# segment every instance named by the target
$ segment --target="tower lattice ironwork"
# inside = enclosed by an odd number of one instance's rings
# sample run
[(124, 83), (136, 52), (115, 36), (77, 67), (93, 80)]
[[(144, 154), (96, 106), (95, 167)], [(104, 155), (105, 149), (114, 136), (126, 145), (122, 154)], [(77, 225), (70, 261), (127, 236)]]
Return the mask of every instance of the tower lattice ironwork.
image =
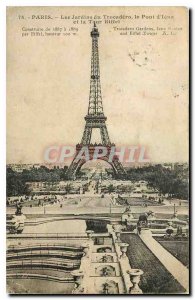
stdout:
[[(111, 148), (115, 146), (115, 144), (111, 143), (108, 132), (106, 124), (107, 117), (104, 115), (103, 108), (101, 91), (100, 76), (99, 56), (98, 45), (99, 32), (94, 21), (94, 26), (91, 32), (92, 44), (91, 66), (90, 87), (89, 101), (88, 112), (85, 117), (85, 121), (86, 121), (81, 143), (76, 145), (76, 153), (74, 158), (66, 173), (68, 179), (74, 179), (77, 173), (86, 161), (82, 159), (77, 159), (77, 156), (80, 150), (84, 147), (88, 147), (90, 159), (93, 159), (93, 154), (96, 146), (102, 146), (106, 147), (108, 151), (106, 155), (100, 158), (101, 159), (108, 162), (112, 166), (114, 173), (115, 177), (123, 177), (126, 173), (121, 163), (116, 155), (114, 155), (112, 161), (108, 161), (109, 157), (109, 153), (111, 152)], [(94, 128), (98, 128), (100, 131), (101, 140), (101, 144), (92, 144), (91, 142), (92, 132)]]

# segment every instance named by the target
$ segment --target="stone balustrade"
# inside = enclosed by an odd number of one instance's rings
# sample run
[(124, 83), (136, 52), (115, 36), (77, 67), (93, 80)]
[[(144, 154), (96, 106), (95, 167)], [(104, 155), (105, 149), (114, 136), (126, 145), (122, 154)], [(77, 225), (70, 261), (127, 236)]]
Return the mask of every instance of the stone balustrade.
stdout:
[(132, 287), (130, 287), (129, 292), (131, 294), (143, 294), (143, 293), (139, 286), (140, 278), (141, 275), (143, 275), (143, 271), (139, 269), (131, 269), (126, 273), (128, 273), (130, 277), (130, 281), (132, 282)]
[(128, 295), (129, 291), (129, 290), (132, 286), (132, 282), (131, 284), (130, 278), (128, 275), (127, 271), (131, 268), (129, 264), (128, 256), (121, 258), (122, 254), (120, 244), (121, 243), (115, 242), (117, 239), (116, 233), (113, 229), (112, 226), (108, 225), (107, 225), (109, 233), (112, 235), (113, 242), (114, 244), (115, 252), (116, 252), (119, 264), (121, 273), (123, 280), (125, 288), (125, 291)]
[(78, 270), (76, 270), (71, 273), (74, 279), (74, 281), (75, 285), (73, 289), (72, 294), (81, 294), (85, 293), (84, 287), (83, 286), (84, 272), (80, 269)]
[(92, 230), (88, 230), (86, 231), (88, 239), (92, 240), (92, 235), (93, 237), (94, 231)]
[[(121, 243), (120, 236), (119, 226), (114, 232), (112, 225), (107, 225), (108, 229), (108, 233), (106, 233), (106, 239), (103, 240), (103, 244), (94, 244), (94, 242), (100, 235), (102, 239), (102, 234), (95, 234), (92, 230), (86, 231), (88, 240), (81, 245), (83, 250), (83, 256), (81, 259), (80, 269), (72, 272), (75, 284), (74, 288), (72, 292), (74, 294), (130, 294), (141, 294), (142, 292), (139, 286), (140, 276), (144, 273), (140, 270), (131, 269), (128, 258), (126, 254), (129, 245), (126, 243)], [(108, 242), (108, 234), (110, 237), (110, 245)], [(109, 260), (105, 259), (109, 255)]]
[[(107, 225), (108, 231), (111, 235), (113, 240), (114, 247), (118, 258), (119, 266), (120, 264), (121, 275), (123, 279), (124, 284), (126, 293), (129, 294), (141, 294), (142, 292), (138, 285), (140, 280), (140, 277), (143, 273), (143, 271), (138, 269), (132, 269), (130, 265), (129, 260), (126, 254), (129, 244), (125, 243), (119, 242), (117, 240), (120, 236), (120, 230), (114, 231), (112, 226), (111, 225)], [(137, 271), (139, 270), (140, 272)]]
[(89, 283), (90, 272), (89, 268), (90, 268), (92, 258), (91, 260), (91, 258), (93, 246), (93, 241), (91, 237), (91, 234), (94, 232), (88, 232), (89, 238), (90, 239), (86, 242), (82, 244), (83, 250), (83, 257), (81, 258), (81, 262), (79, 270), (77, 270), (74, 272), (72, 272), (72, 274), (74, 278), (75, 286), (72, 292), (72, 293), (77, 294), (88, 294), (89, 292), (88, 290), (89, 286), (88, 281)]
[(120, 234), (122, 233), (119, 231), (115, 231), (116, 238), (115, 242), (117, 243), (121, 243)]

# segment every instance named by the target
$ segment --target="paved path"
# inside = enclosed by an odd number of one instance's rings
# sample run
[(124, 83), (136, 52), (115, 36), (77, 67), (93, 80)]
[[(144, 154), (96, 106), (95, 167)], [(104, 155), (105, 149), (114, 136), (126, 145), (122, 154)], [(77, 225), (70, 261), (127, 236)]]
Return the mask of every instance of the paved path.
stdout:
[(186, 290), (187, 293), (189, 290), (189, 270), (178, 260), (172, 255), (155, 240), (152, 236), (150, 230), (142, 230), (140, 237), (145, 244), (150, 250), (159, 260), (165, 267), (174, 277)]
[[(107, 197), (103, 198), (97, 197), (84, 197), (78, 203), (77, 205), (69, 205), (64, 202), (62, 207), (58, 204), (50, 205), (42, 207), (26, 207), (24, 206), (22, 210), (24, 214), (82, 214), (88, 214), (95, 213), (99, 214), (106, 213), (110, 213), (110, 208), (111, 198)], [(139, 206), (131, 206), (132, 213), (142, 213), (151, 210), (157, 215), (160, 214), (162, 219), (164, 214), (166, 219), (173, 215), (173, 207), (167, 206), (148, 206), (147, 208)], [(189, 215), (188, 207), (182, 207), (178, 206), (177, 209), (178, 215)], [(123, 213), (126, 207), (120, 206), (112, 206), (111, 210), (113, 214), (114, 213)], [(15, 207), (7, 207), (7, 214), (14, 214), (16, 209)]]

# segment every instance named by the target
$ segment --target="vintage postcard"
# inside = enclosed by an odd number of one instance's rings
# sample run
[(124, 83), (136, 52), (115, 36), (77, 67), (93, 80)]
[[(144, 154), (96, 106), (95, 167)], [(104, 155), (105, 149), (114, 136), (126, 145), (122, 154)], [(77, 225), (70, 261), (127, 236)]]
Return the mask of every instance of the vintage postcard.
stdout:
[(7, 294), (153, 294), (189, 294), (189, 94), (189, 10), (184, 7), (23, 7), (7, 7), (7, 199)]

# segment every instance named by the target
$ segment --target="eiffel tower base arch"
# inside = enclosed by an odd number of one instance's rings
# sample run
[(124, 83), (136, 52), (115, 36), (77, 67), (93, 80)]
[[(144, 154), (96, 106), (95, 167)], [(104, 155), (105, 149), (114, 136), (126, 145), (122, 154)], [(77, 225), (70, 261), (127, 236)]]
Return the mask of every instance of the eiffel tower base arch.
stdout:
[(108, 151), (107, 150), (107, 155), (99, 157), (100, 158), (94, 159), (93, 153), (94, 155), (95, 147), (97, 146), (91, 145), (87, 147), (89, 151), (89, 160), (83, 159), (82, 158), (78, 159), (78, 154), (82, 147), (82, 145), (78, 144), (76, 154), (71, 164), (66, 173), (66, 178), (69, 180), (73, 180), (77, 178), (78, 173), (83, 165), (90, 160), (90, 161), (95, 160), (101, 160), (107, 162), (112, 168), (114, 176), (114, 178), (119, 179), (124, 179), (126, 175), (126, 173), (122, 165), (117, 156), (113, 156), (113, 157), (112, 161), (109, 160), (110, 148), (111, 150), (110, 146), (107, 147)]

